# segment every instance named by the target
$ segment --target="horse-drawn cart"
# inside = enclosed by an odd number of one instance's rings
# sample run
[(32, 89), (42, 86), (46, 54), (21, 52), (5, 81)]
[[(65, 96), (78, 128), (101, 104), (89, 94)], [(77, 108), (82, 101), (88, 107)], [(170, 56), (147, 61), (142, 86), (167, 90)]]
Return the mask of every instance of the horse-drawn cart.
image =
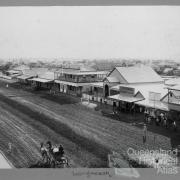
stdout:
[(61, 145), (57, 146), (53, 146), (52, 147), (51, 142), (48, 141), (45, 147), (43, 143), (41, 143), (40, 150), (42, 158), (37, 164), (32, 167), (50, 168), (65, 168), (70, 167), (68, 158), (64, 155), (64, 150), (62, 146)]

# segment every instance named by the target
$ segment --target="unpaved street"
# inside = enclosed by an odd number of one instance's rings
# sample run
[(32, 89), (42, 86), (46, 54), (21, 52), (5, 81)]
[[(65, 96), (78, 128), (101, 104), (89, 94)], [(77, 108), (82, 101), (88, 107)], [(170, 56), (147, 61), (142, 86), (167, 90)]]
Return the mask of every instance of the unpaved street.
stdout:
[[(105, 167), (107, 164), (107, 154), (112, 150), (116, 151), (122, 154), (126, 153), (129, 146), (137, 149), (147, 148), (154, 149), (161, 147), (167, 149), (171, 148), (170, 138), (161, 135), (157, 135), (156, 144), (154, 144), (154, 133), (149, 132), (146, 146), (143, 145), (142, 140), (142, 129), (130, 125), (124, 122), (115, 120), (101, 115), (100, 113), (82, 106), (78, 99), (66, 95), (54, 96), (44, 93), (34, 93), (12, 87), (6, 88), (3, 82), (1, 82), (0, 93), (0, 127), (1, 125), (0, 134), (1, 150), (7, 155), (9, 160), (17, 167), (27, 167), (36, 162), (40, 158), (39, 147), (40, 142), (50, 140), (54, 143), (61, 143), (65, 148), (66, 153), (71, 162), (72, 166), (79, 167)], [(8, 142), (12, 142), (14, 147), (12, 153), (8, 154), (6, 151)], [(122, 118), (126, 118), (126, 116), (122, 114)]]

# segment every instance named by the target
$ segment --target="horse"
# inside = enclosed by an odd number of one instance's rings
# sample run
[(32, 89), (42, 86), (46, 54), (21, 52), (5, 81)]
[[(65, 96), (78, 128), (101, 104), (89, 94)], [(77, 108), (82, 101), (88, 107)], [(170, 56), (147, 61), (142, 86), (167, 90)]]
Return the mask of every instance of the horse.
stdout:
[(69, 167), (69, 163), (68, 158), (63, 155), (65, 154), (63, 154), (56, 150), (57, 151), (53, 151), (53, 149), (58, 149), (56, 148), (48, 149), (42, 145), (44, 144), (42, 143), (41, 142), (41, 146), (40, 148), (42, 159), (42, 163), (46, 166), (50, 167), (51, 168), (62, 168)]

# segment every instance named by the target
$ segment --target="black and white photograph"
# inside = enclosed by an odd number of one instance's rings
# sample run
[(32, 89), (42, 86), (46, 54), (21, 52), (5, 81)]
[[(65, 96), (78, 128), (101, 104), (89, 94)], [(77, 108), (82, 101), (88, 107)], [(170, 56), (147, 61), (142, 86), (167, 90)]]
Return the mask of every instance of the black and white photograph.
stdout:
[(0, 11), (0, 169), (55, 169), (60, 171), (64, 169), (74, 169), (72, 174), (76, 177), (86, 175), (97, 176), (104, 175), (108, 177), (123, 176), (138, 178), (140, 175), (136, 169), (141, 168), (149, 168), (154, 169), (157, 175), (178, 175), (180, 163), (180, 13), (180, 6), (20, 6), (1, 6)]

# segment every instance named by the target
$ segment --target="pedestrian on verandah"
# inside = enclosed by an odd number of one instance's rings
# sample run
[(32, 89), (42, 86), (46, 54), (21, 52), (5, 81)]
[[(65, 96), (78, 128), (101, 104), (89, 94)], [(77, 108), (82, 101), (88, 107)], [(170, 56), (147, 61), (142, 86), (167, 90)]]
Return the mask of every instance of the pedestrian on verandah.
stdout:
[(167, 117), (166, 116), (164, 117), (163, 126), (167, 129), (168, 128), (167, 123)]
[(175, 120), (173, 123), (173, 127), (174, 131), (177, 131), (177, 126)]
[(134, 114), (135, 112), (135, 104), (133, 103), (131, 107), (131, 113)]
[(147, 136), (147, 128), (146, 124), (144, 124), (143, 131), (143, 144), (147, 143), (146, 142)]
[(160, 117), (159, 115), (156, 119), (156, 126), (159, 126), (160, 121)]
[(151, 124), (151, 120), (152, 118), (153, 117), (149, 116), (147, 118), (147, 123), (150, 124)]
[(164, 113), (160, 113), (160, 122), (158, 123), (163, 124), (164, 118), (164, 116), (165, 118)]
[(148, 113), (147, 108), (145, 108), (144, 113), (145, 118), (145, 122), (146, 122), (148, 117)]
[(156, 111), (153, 109), (151, 112), (150, 124), (151, 124), (155, 121), (156, 117)]

